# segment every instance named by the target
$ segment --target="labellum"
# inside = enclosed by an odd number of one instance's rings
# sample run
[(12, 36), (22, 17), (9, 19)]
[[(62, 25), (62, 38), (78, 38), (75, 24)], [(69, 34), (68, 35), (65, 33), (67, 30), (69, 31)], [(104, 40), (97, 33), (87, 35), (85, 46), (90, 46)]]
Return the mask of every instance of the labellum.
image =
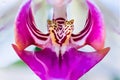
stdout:
[[(13, 44), (13, 47), (16, 52), (21, 59), (33, 70), (35, 74), (39, 76), (40, 79), (45, 80), (77, 80), (87, 72), (99, 62), (101, 61), (108, 52), (110, 47), (104, 48), (105, 34), (105, 28), (103, 20), (101, 13), (99, 9), (92, 1), (88, 0), (86, 0), (86, 1), (88, 8), (88, 16), (86, 20), (85, 27), (84, 29), (77, 34), (73, 34), (74, 27), (74, 19), (68, 20), (66, 14), (66, 9), (67, 5), (70, 1), (69, 0), (64, 3), (64, 0), (63, 3), (59, 2), (63, 5), (57, 6), (52, 3), (54, 9), (53, 14), (53, 19), (51, 20), (47, 20), (47, 24), (48, 32), (49, 33), (45, 34), (38, 29), (37, 29), (32, 12), (31, 8), (31, 4), (32, 0), (28, 0), (21, 9), (18, 15), (15, 24), (16, 22), (15, 31), (15, 44)], [(94, 48), (96, 50), (92, 52), (84, 51), (77, 50), (87, 45), (88, 45)], [(25, 50), (26, 48), (30, 46), (30, 45), (34, 45), (42, 49), (39, 51), (31, 51)], [(79, 44), (82, 40), (83, 42), (84, 43), (80, 44)], [(50, 1), (51, 0), (47, 0), (49, 4)], [(61, 13), (58, 12), (62, 11), (61, 12)]]

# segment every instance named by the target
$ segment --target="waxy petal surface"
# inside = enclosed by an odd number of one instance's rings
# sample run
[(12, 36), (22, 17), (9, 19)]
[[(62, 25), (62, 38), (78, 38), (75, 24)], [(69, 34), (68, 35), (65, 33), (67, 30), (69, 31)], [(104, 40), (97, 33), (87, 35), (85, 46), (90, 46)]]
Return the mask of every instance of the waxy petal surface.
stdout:
[(91, 23), (92, 21), (92, 26), (91, 24), (92, 28), (91, 31), (89, 35), (86, 40), (86, 43), (92, 46), (96, 49), (99, 50), (103, 48), (104, 48), (105, 36), (105, 27), (103, 21), (102, 13), (100, 12), (99, 7), (98, 9), (96, 5), (91, 3), (90, 0), (87, 0), (88, 7), (89, 7), (92, 19)]
[(20, 50), (17, 46), (13, 44), (14, 45), (12, 45), (17, 54), (29, 67), (38, 75), (40, 76), (38, 77), (41, 77), (45, 75), (45, 67), (44, 69), (43, 64), (38, 61), (35, 57), (34, 53), (32, 51), (28, 51)]
[(32, 13), (31, 9), (31, 5), (29, 4), (31, 4), (31, 0), (29, 0), (21, 9), (19, 14), (18, 15), (17, 19), (15, 23), (16, 23), (15, 29), (15, 33), (16, 43), (18, 47), (22, 50), (29, 46), (33, 44), (40, 47), (41, 49), (43, 46), (43, 44), (47, 43), (45, 42), (48, 38), (49, 34), (44, 34), (36, 28), (36, 26)]
[(18, 55), (32, 70), (43, 80), (63, 79), (66, 80), (77, 80), (88, 71), (94, 66), (106, 55), (109, 50), (109, 48), (106, 48), (98, 51), (92, 52), (87, 52), (77, 51), (76, 49), (72, 48), (63, 55), (63, 57), (59, 58), (57, 57), (55, 52), (51, 51), (52, 50), (48, 48), (41, 50), (43, 51), (37, 51), (33, 52), (27, 51), (21, 51), (16, 47), (18, 46), (13, 45), (13, 46), (15, 50), (18, 54)]
[(24, 5), (18, 15), (17, 19), (15, 23), (15, 38), (17, 46), (22, 50), (31, 44), (35, 43), (34, 42), (34, 41), (31, 35), (30, 34), (30, 33), (27, 27), (29, 23), (28, 24), (28, 19), (29, 15), (28, 17), (29, 9), (31, 8), (29, 8), (31, 1), (29, 1), (25, 4), (27, 5)]
[(103, 21), (102, 15), (98, 7), (90, 0), (86, 0), (86, 2), (88, 6), (88, 17), (85, 24), (85, 28), (78, 34), (74, 34), (72, 35), (73, 41), (75, 41), (76, 44), (80, 42), (81, 42), (82, 39), (84, 39), (84, 41), (82, 45), (79, 46), (82, 46), (87, 44), (91, 46), (97, 50), (103, 49), (104, 48), (105, 34), (105, 27)]

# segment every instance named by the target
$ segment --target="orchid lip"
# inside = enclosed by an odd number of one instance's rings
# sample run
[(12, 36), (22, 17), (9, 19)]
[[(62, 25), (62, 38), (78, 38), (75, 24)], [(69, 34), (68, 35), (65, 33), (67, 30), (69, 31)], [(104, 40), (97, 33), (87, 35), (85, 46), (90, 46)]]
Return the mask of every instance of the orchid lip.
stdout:
[[(77, 34), (73, 34), (74, 26), (74, 21), (73, 19), (69, 20), (67, 20), (66, 10), (66, 6), (59, 7), (53, 6), (54, 9), (53, 18), (52, 20), (48, 20), (47, 23), (48, 32), (49, 33), (45, 34), (39, 30), (36, 26), (32, 12), (30, 4), (31, 4), (31, 0), (30, 0), (24, 4), (19, 13), (16, 20), (15, 33), (15, 37), (16, 43), (12, 45), (14, 49), (18, 55), (34, 72), (37, 75), (43, 80), (52, 80), (56, 79), (61, 80), (59, 79), (68, 80), (77, 80), (87, 72), (99, 62), (103, 59), (110, 49), (109, 47), (105, 48), (104, 49), (105, 34), (105, 30), (102, 16), (100, 11), (98, 7), (93, 3), (89, 0), (86, 0), (86, 1), (88, 8), (88, 16), (85, 24), (85, 28), (80, 32)], [(92, 52), (80, 51), (78, 49), (85, 46), (85, 45), (89, 45), (95, 49), (96, 50)], [(25, 50), (28, 46), (33, 45), (42, 49), (39, 51), (31, 51)], [(62, 10), (61, 15), (59, 12)]]

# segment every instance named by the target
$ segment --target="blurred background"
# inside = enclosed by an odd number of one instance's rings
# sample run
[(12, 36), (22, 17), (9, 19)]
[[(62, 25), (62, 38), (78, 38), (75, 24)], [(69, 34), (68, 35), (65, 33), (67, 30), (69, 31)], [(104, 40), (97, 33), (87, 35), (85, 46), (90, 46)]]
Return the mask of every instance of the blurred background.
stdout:
[[(17, 15), (19, 11), (21, 6), (24, 4), (25, 0), (0, 0), (0, 80), (40, 80), (19, 58), (14, 51), (11, 45), (11, 44), (15, 42), (14, 39), (14, 26), (15, 26), (14, 22)], [(105, 46), (108, 47), (108, 46), (112, 48), (105, 58), (92, 69), (80, 79), (83, 80), (120, 80), (120, 1), (118, 0), (94, 0), (94, 1), (102, 11), (106, 27), (106, 42)], [(75, 21), (75, 28), (74, 33), (76, 33), (80, 31), (82, 29), (86, 19), (87, 14), (87, 10), (85, 2), (85, 0), (73, 0), (68, 6), (68, 12), (69, 12), (68, 16), (71, 20), (72, 17)], [(35, 15), (34, 15), (36, 23), (39, 29), (44, 32), (47, 32), (46, 21), (50, 16), (51, 18), (52, 11), (51, 7), (47, 4), (45, 0), (33, 0), (32, 5), (33, 10)]]

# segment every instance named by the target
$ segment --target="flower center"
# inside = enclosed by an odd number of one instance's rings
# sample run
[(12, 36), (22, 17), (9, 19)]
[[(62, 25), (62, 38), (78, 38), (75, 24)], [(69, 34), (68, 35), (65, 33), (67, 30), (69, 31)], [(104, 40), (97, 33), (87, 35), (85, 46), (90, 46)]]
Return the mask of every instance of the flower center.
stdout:
[(60, 46), (67, 45), (69, 42), (70, 37), (73, 30), (73, 24), (74, 20), (72, 20), (68, 21), (63, 18), (58, 18), (56, 19), (51, 20), (53, 21), (49, 20), (48, 21), (48, 27), (50, 34), (52, 42), (52, 43)]

